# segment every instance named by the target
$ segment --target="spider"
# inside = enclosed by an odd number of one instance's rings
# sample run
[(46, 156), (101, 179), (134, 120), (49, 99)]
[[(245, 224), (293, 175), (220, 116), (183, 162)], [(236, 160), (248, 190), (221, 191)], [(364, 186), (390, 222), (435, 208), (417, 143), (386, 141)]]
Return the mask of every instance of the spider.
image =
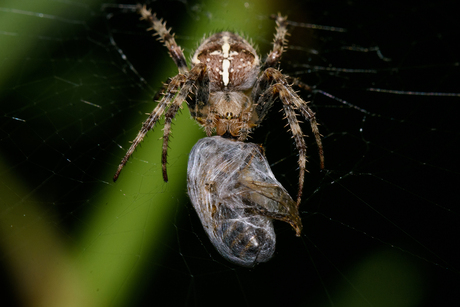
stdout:
[(164, 22), (144, 6), (138, 5), (137, 9), (142, 19), (148, 21), (158, 38), (167, 48), (180, 73), (170, 79), (164, 86), (163, 96), (147, 119), (122, 160), (112, 180), (116, 181), (127, 161), (149, 130), (153, 128), (158, 119), (164, 114), (165, 118), (162, 152), (162, 169), (164, 182), (168, 182), (167, 169), (167, 152), (172, 120), (183, 102), (186, 101), (192, 117), (204, 128), (207, 136), (216, 135), (240, 141), (245, 141), (254, 128), (260, 125), (277, 99), (282, 102), (284, 112), (298, 151), (299, 183), (297, 198), (297, 207), (300, 204), (306, 168), (306, 143), (296, 115), (299, 113), (309, 121), (317, 143), (322, 169), (324, 165), (323, 149), (315, 115), (305, 101), (301, 99), (291, 86), (292, 78), (283, 74), (276, 68), (286, 47), (287, 19), (279, 14), (273, 17), (276, 21), (276, 30), (272, 49), (262, 63), (254, 47), (240, 35), (228, 31), (216, 33), (203, 40), (195, 52), (191, 60), (191, 69), (189, 69), (181, 47), (177, 43)]

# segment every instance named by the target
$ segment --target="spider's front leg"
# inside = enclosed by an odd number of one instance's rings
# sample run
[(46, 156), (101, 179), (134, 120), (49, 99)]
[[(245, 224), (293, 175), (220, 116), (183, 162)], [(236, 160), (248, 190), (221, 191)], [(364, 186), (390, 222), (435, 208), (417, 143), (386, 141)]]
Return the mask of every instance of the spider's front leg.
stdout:
[(252, 99), (256, 102), (255, 107), (255, 116), (254, 121), (256, 125), (260, 124), (263, 120), (276, 99), (279, 98), (283, 104), (284, 113), (290, 127), (299, 155), (298, 162), (300, 171), (299, 176), (299, 188), (297, 198), (297, 205), (300, 206), (306, 168), (306, 146), (303, 134), (295, 111), (299, 110), (303, 117), (309, 121), (318, 147), (321, 168), (324, 168), (324, 161), (323, 148), (317, 122), (316, 121), (315, 113), (310, 109), (305, 101), (303, 101), (291, 87), (283, 74), (279, 71), (273, 68), (267, 68), (257, 80), (252, 93)]
[(159, 41), (163, 42), (165, 46), (168, 50), (172, 59), (173, 59), (180, 73), (185, 74), (188, 70), (187, 65), (182, 49), (177, 44), (174, 38), (174, 33), (172, 34), (170, 33), (171, 29), (166, 29), (166, 23), (162, 19), (158, 19), (155, 14), (152, 14), (151, 9), (147, 9), (145, 5), (137, 4), (137, 10), (140, 15), (142, 20), (146, 20), (152, 27), (147, 30), (154, 30), (155, 32), (154, 36), (157, 35)]
[(276, 20), (276, 31), (273, 43), (273, 47), (271, 52), (268, 55), (266, 59), (263, 68), (275, 67), (280, 60), (282, 55), (285, 50), (287, 42), (286, 36), (288, 36), (287, 27), (287, 17), (280, 14), (276, 15), (272, 15), (271, 18)]

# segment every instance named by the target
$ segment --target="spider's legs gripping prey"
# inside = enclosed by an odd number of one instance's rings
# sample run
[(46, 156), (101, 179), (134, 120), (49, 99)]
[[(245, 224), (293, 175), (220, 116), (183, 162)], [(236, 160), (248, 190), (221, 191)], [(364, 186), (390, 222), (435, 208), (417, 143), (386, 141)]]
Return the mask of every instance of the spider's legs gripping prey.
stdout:
[(209, 90), (210, 86), (209, 85), (210, 82), (208, 74), (203, 72), (202, 77), (197, 80), (196, 84), (195, 99), (188, 100), (188, 104), (191, 115), (198, 123), (204, 126), (207, 136), (211, 136), (214, 125), (215, 116), (214, 112), (210, 109), (209, 98), (210, 93)]
[(153, 34), (159, 36), (158, 40), (163, 43), (167, 47), (171, 57), (174, 61), (178, 68), (180, 74), (185, 74), (188, 70), (186, 60), (183, 53), (182, 49), (177, 44), (174, 38), (174, 33), (170, 35), (170, 29), (166, 29), (166, 23), (156, 17), (156, 15), (152, 13), (150, 9), (147, 9), (145, 5), (143, 6), (139, 4), (137, 7), (138, 12), (142, 15), (141, 19), (146, 20), (150, 23), (151, 27), (147, 30), (153, 30), (157, 33)]
[(321, 168), (324, 168), (324, 161), (323, 148), (321, 140), (321, 136), (318, 129), (315, 114), (308, 106), (306, 102), (301, 99), (291, 87), (281, 72), (273, 68), (268, 68), (262, 74), (256, 82), (252, 95), (252, 98), (256, 101), (255, 114), (256, 118), (254, 120), (258, 125), (264, 118), (276, 99), (279, 98), (283, 104), (284, 112), (289, 124), (291, 132), (295, 141), (299, 155), (298, 162), (300, 171), (299, 178), (299, 187), (297, 199), (297, 205), (300, 205), (306, 168), (306, 146), (303, 134), (298, 122), (296, 111), (297, 110), (309, 121), (318, 147)]

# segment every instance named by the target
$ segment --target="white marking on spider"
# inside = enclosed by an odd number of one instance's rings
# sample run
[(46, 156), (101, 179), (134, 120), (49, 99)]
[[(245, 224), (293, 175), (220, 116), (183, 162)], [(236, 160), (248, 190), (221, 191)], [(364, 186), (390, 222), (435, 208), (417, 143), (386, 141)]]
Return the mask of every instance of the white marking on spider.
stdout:
[[(226, 86), (227, 86), (229, 82), (229, 75), (230, 61), (234, 58), (231, 56), (238, 55), (238, 52), (234, 51), (230, 51), (231, 46), (230, 46), (229, 42), (229, 38), (231, 38), (227, 35), (223, 36), (222, 52), (221, 53), (224, 59), (223, 58), (222, 65), (222, 79), (225, 87)], [(230, 71), (233, 72), (233, 69)]]
[(226, 35), (222, 37), (224, 38), (223, 39), (224, 43), (222, 46), (223, 56), (224, 58), (228, 58), (229, 56), (230, 45), (228, 41), (230, 36)]
[(222, 79), (225, 87), (226, 86), (227, 86), (229, 82), (229, 71), (230, 63), (229, 54), (230, 46), (229, 41), (229, 37), (228, 35), (224, 35), (223, 37), (222, 54), (224, 58), (223, 62), (222, 63)]
[(222, 76), (224, 85), (225, 85), (226, 87), (229, 82), (229, 73), (230, 61), (226, 59), (224, 61), (223, 59), (223, 64), (222, 68), (223, 68)]

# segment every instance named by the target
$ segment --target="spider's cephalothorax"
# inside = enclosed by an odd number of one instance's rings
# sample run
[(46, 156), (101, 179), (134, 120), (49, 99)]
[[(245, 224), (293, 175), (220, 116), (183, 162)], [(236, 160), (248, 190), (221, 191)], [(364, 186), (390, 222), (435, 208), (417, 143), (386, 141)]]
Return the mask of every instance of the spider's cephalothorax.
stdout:
[(251, 114), (256, 115), (253, 111), (253, 101), (246, 91), (252, 88), (260, 71), (260, 63), (259, 58), (254, 48), (248, 42), (238, 35), (230, 32), (219, 32), (204, 40), (195, 53), (192, 59), (192, 65), (206, 64), (207, 78), (210, 84), (200, 91), (195, 103), (191, 109), (192, 116), (206, 128), (206, 132), (209, 137), (214, 129), (217, 135), (223, 135), (245, 140), (250, 129), (255, 125)]
[(170, 79), (158, 104), (145, 122), (119, 166), (114, 178), (116, 180), (127, 161), (146, 134), (164, 113), (165, 117), (162, 162), (164, 180), (167, 181), (167, 152), (171, 122), (183, 101), (187, 101), (191, 114), (205, 129), (207, 136), (215, 134), (241, 141), (245, 141), (252, 129), (261, 123), (276, 100), (280, 100), (299, 154), (298, 160), (300, 171), (297, 205), (300, 204), (304, 180), (306, 159), (306, 146), (303, 134), (298, 121), (296, 111), (309, 121), (317, 143), (322, 167), (324, 163), (322, 146), (314, 112), (308, 106), (291, 87), (288, 81), (293, 79), (283, 74), (276, 68), (286, 45), (287, 25), (286, 17), (280, 15), (274, 16), (277, 26), (272, 50), (263, 63), (250, 43), (237, 34), (230, 32), (221, 32), (204, 39), (194, 54), (191, 61), (192, 66), (189, 70), (181, 48), (176, 44), (174, 36), (162, 21), (143, 6), (138, 6), (138, 10), (144, 20), (149, 22), (159, 39), (168, 48), (170, 55), (178, 67), (179, 73)]

